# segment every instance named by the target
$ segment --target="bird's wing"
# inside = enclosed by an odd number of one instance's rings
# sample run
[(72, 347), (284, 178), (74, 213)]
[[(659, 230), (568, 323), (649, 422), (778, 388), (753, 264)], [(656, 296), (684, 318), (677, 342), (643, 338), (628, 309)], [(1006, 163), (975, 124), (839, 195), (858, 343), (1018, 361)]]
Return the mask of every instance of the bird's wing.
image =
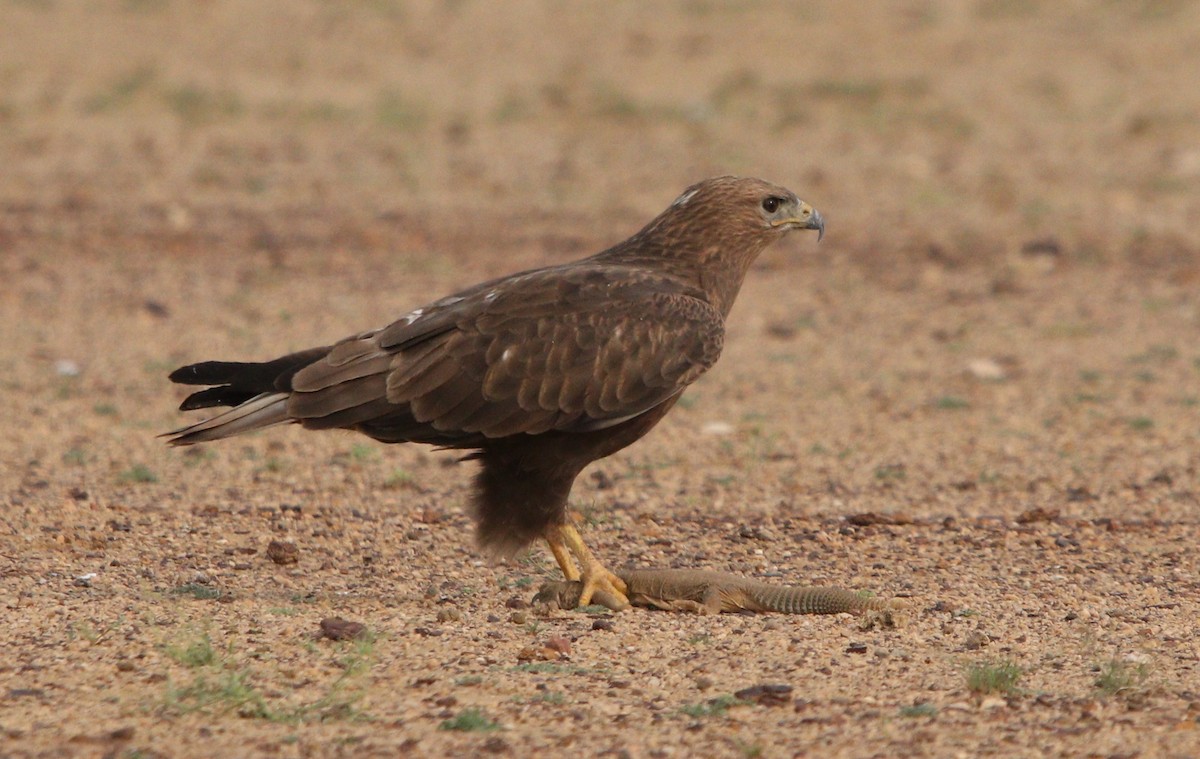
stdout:
[(677, 395), (716, 361), (723, 343), (723, 317), (697, 293), (674, 280), (627, 267), (576, 265), (529, 273), (476, 287), (437, 302), (384, 328), (338, 343), (325, 358), (302, 369), (293, 377), (288, 413), (311, 426), (372, 426), (415, 430), (408, 439), (434, 439), (433, 432), (448, 435), (480, 435), (490, 438), (552, 430), (588, 431), (621, 423)]

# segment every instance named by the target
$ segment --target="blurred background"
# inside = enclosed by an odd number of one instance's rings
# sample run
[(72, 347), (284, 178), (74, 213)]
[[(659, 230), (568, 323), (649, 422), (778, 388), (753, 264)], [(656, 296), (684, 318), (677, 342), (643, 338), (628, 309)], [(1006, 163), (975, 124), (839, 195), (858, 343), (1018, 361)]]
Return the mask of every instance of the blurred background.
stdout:
[(697, 178), (726, 173), (758, 175), (791, 187), (826, 213), (830, 246), (967, 257), (996, 254), (1045, 237), (1063, 253), (1096, 256), (1195, 254), (1200, 202), (1200, 3), (1183, 0), (955, 0), (764, 2), (689, 0), (650, 3), (435, 0), (268, 0), (236, 2), (221, 0), (2, 0), (0, 9), (0, 199), (10, 208), (101, 210), (184, 227), (218, 207), (265, 215), (286, 208), (344, 216), (443, 211), (463, 225), (536, 212), (569, 216), (585, 225), (615, 214), (637, 224)]
[[(0, 412), (21, 435), (0, 442), (12, 460), (83, 464), (67, 473), (81, 483), (116, 480), (140, 461), (172, 484), (191, 480), (153, 434), (183, 423), (167, 373), (180, 364), (208, 358), (263, 359), (385, 323), (436, 296), (512, 270), (582, 257), (631, 234), (694, 181), (722, 173), (757, 175), (790, 187), (827, 217), (825, 241), (796, 234), (758, 260), (729, 323), (726, 357), (667, 422), (657, 441), (615, 465), (678, 473), (651, 460), (689, 463), (699, 503), (778, 503), (834, 512), (863, 507), (864, 493), (930, 513), (1018, 512), (1033, 497), (1089, 515), (1124, 513), (1132, 497), (1147, 514), (1193, 509), (1200, 486), (1196, 456), (1200, 315), (1200, 3), (1180, 0), (912, 0), (892, 2), (473, 2), (469, 0), (110, 0), (0, 0), (0, 363), (12, 401)], [(351, 446), (344, 436), (263, 435), (304, 460)], [(213, 447), (222, 466), (260, 466), (231, 447)], [(1173, 481), (1153, 503), (1126, 484)], [(418, 449), (400, 448), (377, 461), (413, 466)]]

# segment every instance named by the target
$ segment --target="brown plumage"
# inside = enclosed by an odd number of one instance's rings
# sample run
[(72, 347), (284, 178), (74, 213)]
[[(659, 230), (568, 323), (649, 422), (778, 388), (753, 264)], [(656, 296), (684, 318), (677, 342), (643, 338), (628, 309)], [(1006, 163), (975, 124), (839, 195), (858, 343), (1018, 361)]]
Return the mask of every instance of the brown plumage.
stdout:
[(386, 327), (263, 363), (204, 362), (182, 367), (169, 376), (176, 383), (213, 386), (186, 397), (180, 409), (234, 406), (212, 418), (167, 434), (173, 445), (206, 442), (289, 421), (311, 429), (346, 428), (388, 443), (415, 442), (468, 451), (481, 465), (473, 501), (480, 545), (492, 553), (509, 554), (544, 536), (569, 579), (579, 578), (564, 549), (570, 549), (584, 565), (583, 578), (595, 587), (623, 586), (591, 557), (564, 515), (573, 480), (587, 464), (618, 451), (644, 435), (669, 411), (685, 388), (712, 366), (722, 350), (724, 322), (750, 264), (765, 247), (795, 228), (824, 230), (820, 215), (789, 191), (757, 179), (721, 177), (695, 184), (633, 237), (582, 261), (532, 270), (479, 284), (415, 310)]

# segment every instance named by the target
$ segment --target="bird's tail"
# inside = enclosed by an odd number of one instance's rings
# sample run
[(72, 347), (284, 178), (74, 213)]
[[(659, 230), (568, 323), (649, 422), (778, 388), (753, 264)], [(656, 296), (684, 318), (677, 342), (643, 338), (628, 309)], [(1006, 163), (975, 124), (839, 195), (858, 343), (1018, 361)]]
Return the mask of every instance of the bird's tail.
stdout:
[(171, 445), (187, 445), (219, 439), (290, 421), (287, 411), (287, 402), (290, 395), (292, 378), (297, 371), (326, 355), (330, 347), (320, 347), (284, 356), (271, 361), (258, 363), (209, 361), (184, 366), (171, 373), (170, 380), (180, 384), (212, 386), (191, 394), (179, 405), (182, 411), (222, 406), (233, 406), (228, 410), (211, 418), (164, 434)]
[(220, 439), (290, 421), (287, 409), (288, 392), (272, 392), (257, 395), (218, 415), (203, 421), (174, 430), (163, 435), (171, 445), (188, 445)]

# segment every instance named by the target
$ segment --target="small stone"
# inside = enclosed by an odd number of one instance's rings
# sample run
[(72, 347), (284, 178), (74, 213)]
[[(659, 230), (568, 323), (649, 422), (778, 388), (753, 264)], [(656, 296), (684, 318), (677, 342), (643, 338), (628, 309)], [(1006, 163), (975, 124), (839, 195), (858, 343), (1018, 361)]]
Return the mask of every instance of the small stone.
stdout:
[(1060, 513), (1058, 509), (1046, 509), (1039, 507), (1033, 507), (1023, 512), (1015, 518), (1018, 524), (1030, 524), (1040, 522), (1048, 522), (1056, 520)]
[(781, 339), (789, 339), (796, 336), (798, 329), (795, 323), (784, 321), (772, 321), (766, 325), (765, 332), (769, 335)]
[(498, 736), (491, 736), (481, 745), (481, 749), (486, 752), (496, 754), (510, 752), (509, 744), (502, 738)]
[(1057, 238), (1051, 237), (1026, 240), (1021, 247), (1021, 253), (1026, 256), (1042, 256), (1057, 257), (1062, 254), (1063, 246)]
[(360, 623), (345, 620), (339, 617), (321, 619), (320, 626), (322, 637), (337, 641), (359, 638), (366, 632), (366, 626)]
[(1003, 366), (996, 360), (989, 358), (977, 358), (968, 362), (967, 367), (967, 372), (972, 376), (977, 379), (985, 381), (1001, 381), (1007, 378), (1007, 373)]
[(857, 642), (852, 642), (847, 646), (846, 651), (847, 653), (856, 654), (864, 654), (868, 651), (868, 647), (865, 643)]
[(561, 636), (552, 636), (545, 642), (544, 647), (557, 652), (561, 655), (565, 656), (571, 654), (571, 642), (567, 639)]
[(298, 562), (299, 554), (298, 547), (293, 543), (284, 541), (272, 540), (267, 547), (266, 554), (271, 561), (278, 565), (283, 565), (294, 564)]
[(16, 688), (8, 690), (8, 695), (9, 699), (26, 698), (41, 698), (45, 696), (45, 690), (36, 688)]
[(517, 662), (536, 661), (545, 661), (552, 658), (557, 658), (555, 654), (540, 646), (526, 646), (519, 650), (517, 654)]
[(714, 683), (713, 678), (702, 675), (696, 677), (694, 680), (695, 687), (700, 690), (707, 690), (713, 687)]
[(845, 518), (849, 524), (857, 526), (888, 525), (909, 525), (913, 523), (912, 517), (902, 513), (884, 514), (874, 512), (864, 512), (850, 515)]
[(81, 372), (79, 365), (75, 361), (68, 359), (60, 359), (55, 362), (55, 371), (59, 376), (72, 377), (78, 376)]
[(977, 630), (968, 634), (963, 647), (968, 650), (977, 650), (987, 646), (990, 642), (989, 636)]
[(462, 621), (462, 614), (457, 608), (451, 607), (441, 608), (437, 613), (436, 618), (439, 623), (452, 622)]
[(143, 302), (143, 309), (151, 316), (162, 319), (167, 318), (170, 314), (169, 308), (164, 304), (156, 300), (148, 299)]
[(611, 631), (615, 628), (612, 619), (602, 618), (594, 621), (593, 622), (591, 630), (606, 631)]
[(126, 660), (121, 660), (116, 663), (116, 669), (121, 672), (131, 672), (136, 671), (136, 665), (132, 661)]
[(740, 700), (747, 701), (766, 706), (778, 706), (790, 703), (793, 687), (786, 684), (758, 684), (735, 692), (734, 696)]
[(525, 612), (517, 611), (510, 614), (509, 621), (514, 624), (524, 624), (528, 621), (528, 616)]
[(720, 421), (713, 421), (704, 424), (701, 428), (701, 433), (706, 435), (717, 436), (722, 436), (731, 434), (735, 431), (735, 427), (731, 423)]

